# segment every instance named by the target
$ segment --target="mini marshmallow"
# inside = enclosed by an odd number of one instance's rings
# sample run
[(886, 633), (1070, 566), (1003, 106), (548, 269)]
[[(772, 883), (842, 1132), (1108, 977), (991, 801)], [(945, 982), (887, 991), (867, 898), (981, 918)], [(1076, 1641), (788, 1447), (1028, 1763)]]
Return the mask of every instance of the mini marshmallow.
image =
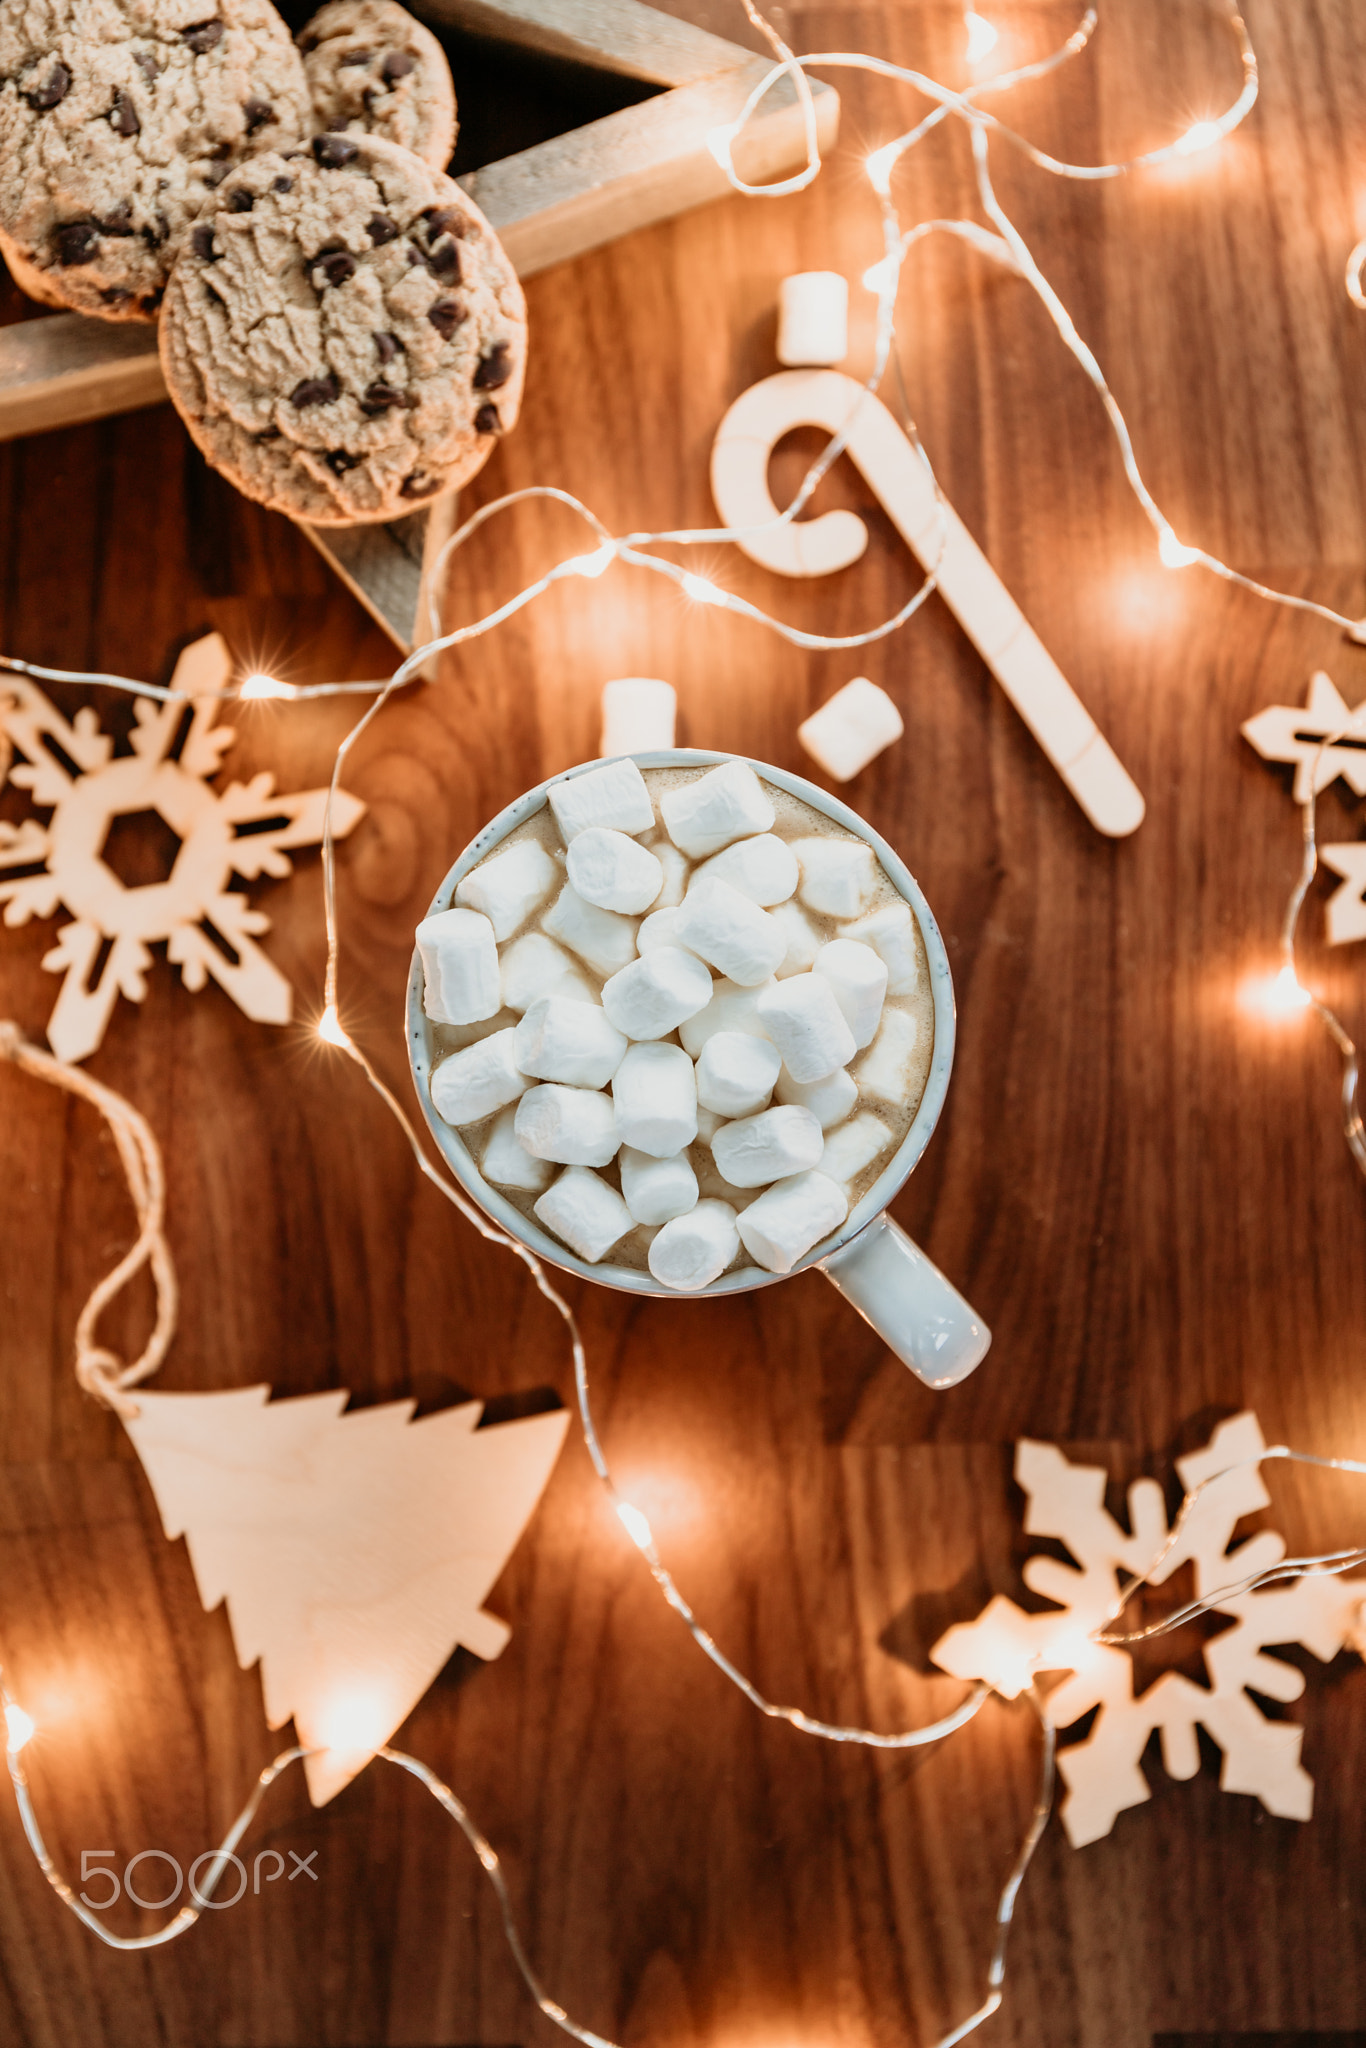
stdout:
[(648, 1262), (651, 1274), (664, 1285), (680, 1291), (700, 1291), (725, 1271), (738, 1252), (740, 1242), (734, 1209), (724, 1201), (709, 1199), (700, 1201), (690, 1212), (665, 1224), (649, 1247)]
[(447, 910), (424, 919), (417, 928), (416, 941), (424, 970), (424, 1013), (434, 1022), (457, 1025), (480, 1021), (496, 1015), (502, 1005), (500, 969), (494, 929), (489, 919), (475, 911), (461, 908)]
[(840, 1069), (816, 1082), (805, 1084), (795, 1082), (785, 1066), (779, 1075), (775, 1091), (779, 1104), (793, 1104), (807, 1108), (815, 1115), (824, 1130), (842, 1122), (853, 1108), (858, 1096), (858, 1086), (846, 1069)]
[(691, 783), (666, 791), (660, 798), (662, 819), (675, 845), (692, 859), (701, 859), (724, 848), (738, 838), (770, 831), (775, 817), (773, 807), (754, 771), (742, 762), (729, 761)]
[(711, 1148), (716, 1164), (727, 1180), (739, 1188), (759, 1187), (815, 1167), (820, 1160), (824, 1141), (819, 1122), (811, 1112), (798, 1106), (783, 1106), (722, 1126), (714, 1135)]
[(694, 876), (693, 887), (705, 876), (723, 880), (761, 906), (770, 907), (791, 898), (797, 888), (799, 877), (797, 861), (786, 842), (771, 833), (765, 833), (735, 843), (700, 866)]
[(803, 1084), (818, 1081), (847, 1065), (857, 1049), (852, 1034), (828, 981), (813, 971), (785, 978), (762, 992), (757, 1006), (760, 1019), (778, 1049), (793, 1080)]
[(659, 836), (651, 843), (650, 850), (660, 862), (664, 877), (663, 885), (654, 903), (657, 910), (682, 904), (692, 864), (667, 837)]
[(913, 994), (919, 983), (920, 964), (911, 909), (906, 903), (888, 905), (845, 927), (840, 936), (872, 945), (888, 968), (887, 995)]
[(622, 1197), (596, 1174), (576, 1164), (560, 1175), (551, 1188), (533, 1206), (533, 1214), (578, 1256), (589, 1263), (597, 1263), (634, 1225)]
[(860, 1064), (855, 1077), (861, 1094), (893, 1104), (904, 1104), (909, 1098), (911, 1090), (910, 1066), (917, 1047), (918, 1025), (916, 1017), (899, 1010), (886, 1010), (874, 1044)]
[(626, 1050), (627, 1041), (599, 1005), (554, 995), (540, 999), (528, 1009), (514, 1034), (514, 1054), (521, 1072), (535, 1078), (590, 1089), (603, 1088), (611, 1080)]
[(890, 1146), (893, 1134), (880, 1119), (867, 1110), (828, 1133), (819, 1166), (821, 1173), (845, 1188)]
[(743, 988), (721, 977), (714, 984), (713, 996), (707, 1007), (680, 1025), (679, 1034), (685, 1050), (694, 1058), (699, 1057), (707, 1040), (721, 1030), (742, 1031), (760, 1038), (768, 1038), (769, 1034), (759, 1015), (758, 1001), (774, 983), (765, 983), (754, 989)]
[(704, 1046), (696, 1067), (696, 1085), (699, 1105), (728, 1117), (744, 1117), (766, 1108), (782, 1065), (776, 1046), (743, 1032), (722, 1031), (711, 1036)]
[(676, 929), (681, 943), (717, 968), (726, 977), (743, 986), (754, 986), (770, 978), (786, 952), (786, 939), (774, 918), (725, 880), (708, 877), (694, 881), (683, 900)]
[(848, 283), (840, 273), (815, 271), (792, 274), (782, 280), (779, 289), (779, 318), (776, 351), (779, 362), (785, 366), (828, 366), (840, 363), (848, 352)]
[(716, 1130), (725, 1119), (716, 1112), (706, 1108), (699, 1103), (697, 1114), (697, 1135), (696, 1142), (709, 1148), (711, 1139)]
[(610, 975), (626, 965), (636, 954), (636, 921), (586, 902), (567, 883), (543, 921), (544, 929), (578, 955), (595, 971), (604, 976)]
[(452, 1055), (434, 1070), (429, 1087), (433, 1105), (445, 1121), (457, 1127), (477, 1122), (521, 1097), (530, 1084), (515, 1064), (513, 1044), (516, 1030), (507, 1027)]
[(711, 1001), (712, 979), (702, 961), (680, 947), (665, 945), (654, 948), (606, 981), (602, 993), (603, 1006), (612, 1023), (631, 1040), (661, 1040)]
[(649, 951), (662, 946), (678, 947), (677, 925), (679, 912), (678, 906), (669, 906), (653, 912), (642, 920), (637, 933), (637, 949), (642, 956)]
[(604, 685), (601, 695), (602, 724), (600, 753), (605, 757), (672, 749), (674, 744), (677, 696), (672, 686), (662, 680), (632, 677), (613, 680)]
[(862, 1050), (871, 1044), (879, 1026), (888, 977), (887, 965), (873, 947), (857, 940), (837, 939), (824, 946), (817, 957), (815, 968), (829, 983), (854, 1038), (856, 1049)]
[(744, 1210), (737, 1223), (739, 1236), (755, 1262), (772, 1272), (786, 1273), (822, 1239), (846, 1220), (849, 1206), (842, 1190), (820, 1170), (811, 1170), (775, 1184)]
[(775, 972), (780, 979), (811, 968), (824, 941), (798, 903), (790, 900), (774, 906), (771, 912), (783, 931), (788, 949)]
[(568, 850), (567, 869), (569, 882), (586, 902), (614, 912), (637, 913), (647, 910), (659, 894), (664, 880), (662, 866), (653, 854), (623, 833), (594, 825), (577, 834)]
[(597, 997), (568, 953), (543, 933), (533, 930), (518, 937), (501, 952), (502, 989), (504, 1004), (522, 1014), (538, 999), (553, 993), (595, 1002)]
[(499, 1187), (509, 1187), (540, 1194), (551, 1180), (551, 1166), (527, 1152), (515, 1135), (515, 1110), (509, 1106), (498, 1115), (492, 1127), (480, 1159), (480, 1170), (485, 1180)]
[(861, 840), (812, 837), (790, 842), (802, 870), (798, 893), (802, 902), (817, 912), (843, 919), (858, 918), (869, 908), (880, 870), (871, 847)]
[(893, 700), (873, 682), (861, 677), (849, 682), (798, 727), (798, 741), (836, 783), (853, 779), (874, 757), (903, 736), (903, 720)]
[(609, 1096), (593, 1090), (552, 1083), (531, 1087), (518, 1104), (514, 1127), (516, 1137), (534, 1157), (569, 1165), (604, 1167), (615, 1157), (620, 1145)]
[(552, 785), (548, 793), (549, 802), (566, 846), (581, 832), (595, 826), (609, 828), (632, 836), (651, 829), (655, 822), (653, 805), (639, 768), (630, 759), (619, 759)]
[(612, 1082), (616, 1129), (621, 1142), (654, 1158), (669, 1158), (693, 1142), (697, 1128), (694, 1072), (691, 1060), (679, 1047), (661, 1043), (631, 1044)]
[(529, 839), (512, 844), (485, 861), (462, 880), (455, 891), (455, 901), (488, 917), (499, 943), (512, 937), (529, 915), (541, 904), (560, 878), (558, 864), (537, 840)]
[(686, 1152), (681, 1151), (667, 1158), (656, 1158), (624, 1145), (619, 1156), (622, 1193), (633, 1220), (638, 1224), (654, 1226), (666, 1223), (689, 1212), (698, 1201), (698, 1181)]

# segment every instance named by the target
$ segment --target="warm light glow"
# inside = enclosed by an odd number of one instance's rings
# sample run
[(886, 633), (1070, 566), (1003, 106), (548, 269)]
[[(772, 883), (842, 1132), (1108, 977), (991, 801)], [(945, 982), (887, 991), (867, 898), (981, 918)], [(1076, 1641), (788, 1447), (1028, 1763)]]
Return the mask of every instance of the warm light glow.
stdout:
[(884, 197), (889, 194), (892, 173), (899, 159), (900, 151), (896, 144), (889, 144), (871, 154), (866, 161), (866, 171), (875, 191)]
[(373, 1751), (383, 1743), (389, 1731), (383, 1705), (371, 1695), (342, 1695), (331, 1702), (315, 1730), (325, 1747), (346, 1752)]
[(682, 589), (688, 598), (699, 603), (714, 605), (724, 605), (727, 601), (727, 594), (707, 579), (688, 572), (682, 579)]
[(653, 1541), (651, 1527), (647, 1518), (638, 1508), (627, 1502), (617, 1502), (616, 1509), (619, 1518), (633, 1541), (643, 1551), (647, 1551)]
[(7, 1747), (10, 1755), (17, 1755), (35, 1734), (35, 1723), (28, 1713), (12, 1702), (5, 1707), (5, 1717), (7, 1729)]
[(1245, 982), (1239, 992), (1240, 1003), (1246, 1009), (1274, 1019), (1290, 1017), (1307, 1008), (1312, 1002), (1312, 994), (1299, 983), (1293, 967), (1287, 964), (1273, 978), (1257, 978)]
[(328, 1003), (318, 1020), (317, 1027), (318, 1035), (328, 1043), (341, 1047), (349, 1046), (351, 1042), (348, 1035), (340, 1023), (336, 1006)]
[(240, 695), (243, 700), (257, 700), (273, 698), (291, 698), (296, 694), (294, 686), (279, 680), (263, 672), (249, 674), (241, 684)]
[(1063, 1632), (1045, 1646), (1038, 1659), (1039, 1667), (1044, 1670), (1063, 1670), (1075, 1672), (1085, 1669), (1094, 1659), (1096, 1646), (1080, 1628)]
[(567, 572), (590, 578), (596, 578), (602, 575), (615, 557), (615, 551), (610, 543), (605, 542), (591, 554), (569, 559), (564, 566)]
[(1216, 122), (1207, 120), (1195, 124), (1172, 146), (1176, 154), (1191, 155), (1208, 149), (1222, 140), (1222, 131)]
[(1182, 544), (1170, 527), (1164, 527), (1159, 536), (1159, 557), (1166, 568), (1175, 569), (1188, 566), (1200, 559), (1200, 551)]
[(964, 16), (964, 23), (967, 33), (967, 62), (975, 65), (989, 55), (998, 42), (998, 30), (990, 21), (974, 11), (968, 9)]

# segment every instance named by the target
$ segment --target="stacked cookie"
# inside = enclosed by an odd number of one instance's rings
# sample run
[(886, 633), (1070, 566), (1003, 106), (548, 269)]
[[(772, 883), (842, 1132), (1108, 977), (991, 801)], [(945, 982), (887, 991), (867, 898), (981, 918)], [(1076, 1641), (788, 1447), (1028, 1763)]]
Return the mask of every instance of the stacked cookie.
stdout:
[(161, 353), (170, 393), (200, 448), (248, 497), (321, 525), (393, 518), (472, 475), (517, 414), (525, 352), (525, 309), (513, 269), (488, 223), (444, 170), (455, 136), (455, 95), (440, 44), (394, 0), (330, 0), (294, 45), (269, 0), (9, 0), (0, 10), (0, 247), (17, 283), (43, 301), (107, 319), (161, 319)]

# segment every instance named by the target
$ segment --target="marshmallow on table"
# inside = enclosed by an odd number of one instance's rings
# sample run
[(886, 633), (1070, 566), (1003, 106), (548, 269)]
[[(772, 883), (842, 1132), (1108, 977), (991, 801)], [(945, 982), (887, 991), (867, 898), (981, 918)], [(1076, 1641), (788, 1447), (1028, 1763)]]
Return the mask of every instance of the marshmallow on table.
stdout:
[(632, 836), (651, 829), (655, 822), (653, 803), (639, 769), (631, 759), (618, 759), (551, 785), (547, 797), (567, 846), (581, 832), (595, 826), (613, 829)]
[(655, 855), (626, 835), (613, 829), (593, 826), (577, 834), (568, 848), (567, 869), (569, 882), (583, 900), (606, 910), (631, 914), (647, 910), (659, 895), (664, 879), (662, 868)]
[(766, 1107), (781, 1069), (781, 1058), (775, 1045), (746, 1033), (722, 1031), (708, 1039), (696, 1064), (696, 1083), (699, 1106), (730, 1118), (747, 1116)]
[(811, 1112), (798, 1106), (782, 1106), (720, 1127), (712, 1138), (711, 1151), (718, 1168), (731, 1184), (742, 1189), (763, 1186), (815, 1167), (821, 1158), (824, 1141), (819, 1121)]
[(738, 1234), (754, 1261), (771, 1272), (786, 1273), (824, 1237), (845, 1221), (849, 1210), (844, 1192), (820, 1170), (810, 1170), (774, 1184), (747, 1207), (738, 1219)]
[(530, 1084), (516, 1065), (514, 1054), (515, 1028), (502, 1029), (450, 1056), (435, 1069), (429, 1085), (433, 1106), (448, 1124), (462, 1126), (477, 1122), (521, 1097)]
[(802, 871), (798, 893), (801, 901), (814, 911), (843, 919), (859, 918), (869, 907), (880, 871), (872, 848), (862, 840), (821, 837), (802, 838), (791, 843)]
[(527, 1152), (515, 1135), (515, 1110), (509, 1106), (498, 1115), (487, 1138), (480, 1160), (480, 1170), (485, 1180), (499, 1187), (510, 1187), (539, 1194), (547, 1187), (551, 1178), (551, 1166)]
[(525, 839), (490, 857), (460, 882), (455, 892), (455, 901), (487, 916), (499, 943), (512, 937), (522, 923), (544, 900), (559, 879), (559, 865), (536, 839)]
[(771, 907), (791, 897), (797, 888), (799, 877), (797, 860), (786, 842), (772, 833), (764, 833), (735, 843), (699, 866), (693, 879), (694, 888), (705, 876), (723, 880), (763, 907)]
[(661, 1040), (711, 1001), (712, 979), (705, 965), (694, 954), (666, 944), (649, 951), (603, 983), (602, 1000), (605, 1012), (617, 1029), (633, 1040)]
[(695, 1082), (692, 1061), (679, 1047), (661, 1043), (643, 1043), (630, 1045), (611, 1083), (616, 1127), (620, 1142), (656, 1158), (669, 1158), (694, 1141), (697, 1125)]
[(795, 1082), (785, 1066), (780, 1072), (775, 1091), (779, 1103), (801, 1106), (810, 1110), (817, 1118), (824, 1130), (842, 1122), (853, 1108), (858, 1096), (858, 1087), (846, 1069), (839, 1069), (818, 1081), (804, 1084)]
[(680, 943), (717, 968), (723, 975), (742, 986), (755, 986), (770, 978), (786, 953), (786, 940), (780, 925), (756, 903), (724, 880), (708, 877), (695, 881), (686, 893), (675, 929)]
[(522, 1013), (538, 999), (549, 994), (574, 995), (577, 999), (596, 1001), (596, 995), (569, 954), (544, 933), (534, 930), (522, 934), (501, 952), (502, 992), (505, 1006)]
[(856, 1049), (866, 1049), (876, 1035), (881, 1017), (888, 979), (887, 965), (872, 946), (856, 940), (838, 939), (824, 946), (816, 958), (815, 968), (829, 983), (853, 1035)]
[(514, 1055), (521, 1072), (534, 1078), (600, 1090), (612, 1079), (626, 1050), (627, 1041), (599, 1005), (552, 994), (530, 1005), (514, 1035)]
[(798, 903), (793, 899), (773, 906), (770, 913), (780, 925), (787, 943), (787, 950), (775, 973), (780, 979), (811, 968), (824, 941)]
[(779, 362), (786, 366), (830, 366), (841, 362), (848, 351), (847, 319), (848, 309), (848, 283), (842, 275), (833, 272), (815, 271), (792, 274), (782, 280), (779, 295), (779, 322), (776, 351)]
[(502, 1005), (500, 965), (493, 926), (487, 916), (460, 907), (431, 915), (417, 926), (416, 942), (423, 965), (425, 1014), (435, 1022), (457, 1025), (480, 1021), (496, 1015)]
[(667, 750), (675, 746), (676, 692), (666, 681), (644, 678), (622, 678), (605, 683), (601, 695), (602, 725), (600, 753), (605, 757)]
[(904, 723), (891, 697), (870, 680), (860, 677), (848, 683), (797, 728), (799, 743), (837, 783), (851, 780), (879, 753), (904, 735)]
[(659, 805), (666, 829), (675, 845), (692, 859), (703, 859), (742, 837), (770, 831), (775, 819), (774, 809), (756, 773), (742, 762), (729, 761), (691, 783), (663, 792)]
[(723, 978), (715, 981), (712, 999), (703, 1010), (680, 1025), (679, 1034), (684, 1048), (693, 1059), (699, 1057), (707, 1040), (718, 1031), (743, 1031), (760, 1038), (768, 1038), (770, 1034), (759, 1016), (759, 1000), (774, 983), (764, 983), (755, 988), (745, 988)]
[(757, 1007), (760, 1020), (780, 1052), (792, 1080), (801, 1083), (817, 1082), (848, 1064), (857, 1049), (851, 1031), (829, 983), (814, 970), (778, 981), (761, 992)]
[(893, 1104), (903, 1103), (907, 1098), (910, 1086), (910, 1066), (917, 1047), (918, 1027), (916, 1018), (902, 1011), (888, 1010), (870, 1050), (861, 1062), (855, 1077), (860, 1093)]
[(870, 1112), (866, 1111), (827, 1133), (819, 1167), (822, 1174), (845, 1188), (892, 1143), (892, 1133), (880, 1119)]
[(580, 1165), (571, 1165), (533, 1206), (533, 1214), (578, 1256), (589, 1263), (597, 1263), (634, 1225), (622, 1197), (596, 1174)]
[(705, 1287), (724, 1272), (739, 1251), (739, 1234), (736, 1227), (736, 1212), (728, 1203), (715, 1199), (700, 1200), (690, 1212), (666, 1223), (649, 1246), (648, 1263), (652, 1275), (664, 1285), (683, 1291), (695, 1291)]
[(911, 908), (905, 902), (885, 906), (846, 926), (840, 936), (872, 945), (888, 968), (887, 994), (895, 996), (913, 993), (919, 982), (919, 957)]
[(518, 1103), (514, 1127), (517, 1138), (533, 1156), (563, 1164), (600, 1167), (610, 1163), (620, 1146), (610, 1097), (598, 1091), (561, 1084), (549, 1083), (531, 1087)]
[(624, 1145), (619, 1156), (622, 1195), (635, 1223), (650, 1226), (661, 1225), (687, 1213), (696, 1205), (698, 1198), (697, 1177), (686, 1153), (681, 1151), (667, 1158), (657, 1158)]
[(612, 974), (636, 957), (636, 921), (586, 902), (567, 883), (544, 919), (545, 930), (579, 956), (596, 972), (605, 976)]

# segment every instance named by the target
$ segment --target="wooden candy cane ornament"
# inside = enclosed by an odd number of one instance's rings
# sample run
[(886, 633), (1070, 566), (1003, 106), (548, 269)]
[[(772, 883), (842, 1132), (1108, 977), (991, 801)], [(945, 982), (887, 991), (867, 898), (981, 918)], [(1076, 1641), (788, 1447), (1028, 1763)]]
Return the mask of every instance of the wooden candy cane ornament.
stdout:
[(712, 451), (711, 486), (721, 519), (730, 529), (770, 529), (738, 535), (736, 543), (751, 559), (781, 575), (809, 577), (834, 573), (858, 560), (868, 544), (865, 523), (848, 510), (833, 510), (811, 520), (770, 526), (779, 516), (766, 481), (770, 455), (783, 436), (801, 425), (846, 435), (848, 452), (912, 551), (928, 570), (936, 564), (938, 589), (1089, 819), (1103, 834), (1119, 838), (1135, 831), (1145, 814), (1143, 796), (959, 518), (937, 492), (929, 467), (879, 399), (841, 371), (823, 368), (782, 371), (753, 386), (732, 405), (719, 427)]

